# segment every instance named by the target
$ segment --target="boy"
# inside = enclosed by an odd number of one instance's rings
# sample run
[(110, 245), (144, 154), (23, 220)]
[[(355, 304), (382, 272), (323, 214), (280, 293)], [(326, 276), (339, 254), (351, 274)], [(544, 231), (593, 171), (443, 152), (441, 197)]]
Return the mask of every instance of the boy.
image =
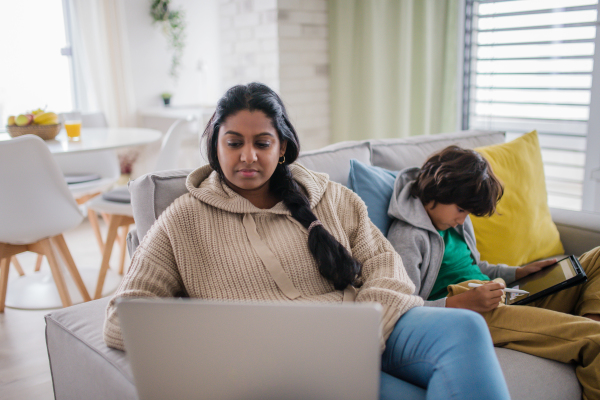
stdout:
[[(490, 216), (494, 214), (497, 203), (503, 195), (503, 188), (485, 159), (475, 151), (451, 146), (428, 158), (422, 168), (409, 168), (400, 172), (396, 180), (388, 214), (396, 219), (389, 230), (388, 238), (402, 258), (405, 268), (416, 286), (416, 293), (425, 300), (425, 306), (464, 308), (479, 312), (487, 322), (494, 344), (542, 357), (564, 362), (574, 362), (578, 364), (576, 371), (586, 399), (600, 399), (600, 323), (600, 267), (600, 246), (581, 256), (580, 262), (588, 277), (587, 283), (559, 292), (526, 306), (506, 306), (501, 303), (504, 285), (553, 264), (556, 260), (538, 261), (522, 267), (511, 267), (503, 264), (493, 265), (481, 260), (477, 250), (473, 227), (468, 217), (469, 213), (479, 216)], [(471, 290), (467, 285), (468, 281), (475, 281), (484, 285)]]

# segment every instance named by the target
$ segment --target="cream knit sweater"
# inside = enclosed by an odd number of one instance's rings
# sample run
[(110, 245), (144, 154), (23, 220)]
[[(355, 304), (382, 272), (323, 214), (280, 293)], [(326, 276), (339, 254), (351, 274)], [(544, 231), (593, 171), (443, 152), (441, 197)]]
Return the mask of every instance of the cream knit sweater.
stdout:
[[(134, 255), (129, 270), (107, 306), (104, 330), (104, 339), (107, 345), (119, 349), (124, 349), (115, 302), (120, 297), (171, 297), (186, 294), (192, 298), (281, 302), (291, 301), (341, 303), (344, 291), (336, 291), (331, 283), (322, 277), (307, 244), (307, 230), (293, 218), (282, 201), (270, 209), (259, 209), (229, 188), (208, 165), (191, 172), (186, 182), (189, 193), (178, 198), (158, 219), (146, 235)], [(294, 178), (307, 195), (312, 209), (327, 230), (362, 263), (362, 285), (356, 292), (355, 301), (380, 303), (383, 307), (382, 330), (382, 344), (387, 339), (400, 316), (413, 307), (423, 305), (423, 299), (412, 295), (415, 289), (402, 264), (401, 258), (369, 218), (365, 204), (356, 194), (339, 184), (329, 181), (327, 175), (312, 172), (294, 163), (291, 167)], [(280, 275), (271, 271), (278, 268)]]

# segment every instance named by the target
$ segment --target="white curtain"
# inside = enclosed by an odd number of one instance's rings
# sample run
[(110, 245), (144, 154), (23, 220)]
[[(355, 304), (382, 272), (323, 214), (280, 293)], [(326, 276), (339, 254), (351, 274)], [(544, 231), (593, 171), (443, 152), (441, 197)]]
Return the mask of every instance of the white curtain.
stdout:
[(457, 130), (458, 66), (459, 43), (458, 38), (460, 0), (329, 0), (330, 65), (332, 118), (332, 141), (403, 137), (452, 131)]
[(69, 4), (71, 34), (76, 85), (76, 97), (82, 112), (103, 111), (110, 126), (117, 127), (136, 126), (136, 108), (129, 55), (124, 6), (122, 0), (67, 0)]

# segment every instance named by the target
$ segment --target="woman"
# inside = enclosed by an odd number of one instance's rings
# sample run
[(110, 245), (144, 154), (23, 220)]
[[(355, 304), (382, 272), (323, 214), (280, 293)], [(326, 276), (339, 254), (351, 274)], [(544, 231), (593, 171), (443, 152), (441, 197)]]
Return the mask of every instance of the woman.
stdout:
[[(134, 254), (129, 271), (107, 307), (104, 335), (107, 346), (124, 349), (114, 300), (123, 297), (167, 297), (181, 295), (203, 299), (289, 302), (293, 301), (339, 303), (346, 301), (376, 301), (382, 305), (382, 398), (425, 398), (424, 387), (428, 398), (473, 398), (506, 399), (508, 393), (483, 320), (471, 311), (425, 309), (419, 296), (413, 296), (414, 286), (405, 272), (400, 257), (368, 218), (366, 207), (359, 197), (341, 185), (330, 181), (326, 175), (312, 172), (294, 163), (300, 152), (298, 138), (280, 98), (270, 89), (262, 84), (232, 87), (218, 103), (216, 111), (203, 134), (207, 142), (209, 164), (192, 172), (186, 182), (189, 193), (180, 197), (160, 216)], [(450, 333), (447, 328), (448, 324), (454, 325)]]

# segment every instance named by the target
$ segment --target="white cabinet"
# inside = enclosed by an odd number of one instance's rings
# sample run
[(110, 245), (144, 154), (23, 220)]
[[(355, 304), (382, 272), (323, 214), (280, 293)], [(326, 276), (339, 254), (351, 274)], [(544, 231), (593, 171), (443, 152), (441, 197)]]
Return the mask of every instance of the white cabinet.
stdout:
[(164, 133), (168, 130), (169, 126), (178, 119), (190, 116), (195, 116), (199, 122), (198, 131), (201, 132), (203, 131), (214, 112), (215, 108), (214, 106), (172, 106), (168, 107), (157, 107), (142, 109), (139, 113), (139, 118), (142, 127), (157, 129)]

